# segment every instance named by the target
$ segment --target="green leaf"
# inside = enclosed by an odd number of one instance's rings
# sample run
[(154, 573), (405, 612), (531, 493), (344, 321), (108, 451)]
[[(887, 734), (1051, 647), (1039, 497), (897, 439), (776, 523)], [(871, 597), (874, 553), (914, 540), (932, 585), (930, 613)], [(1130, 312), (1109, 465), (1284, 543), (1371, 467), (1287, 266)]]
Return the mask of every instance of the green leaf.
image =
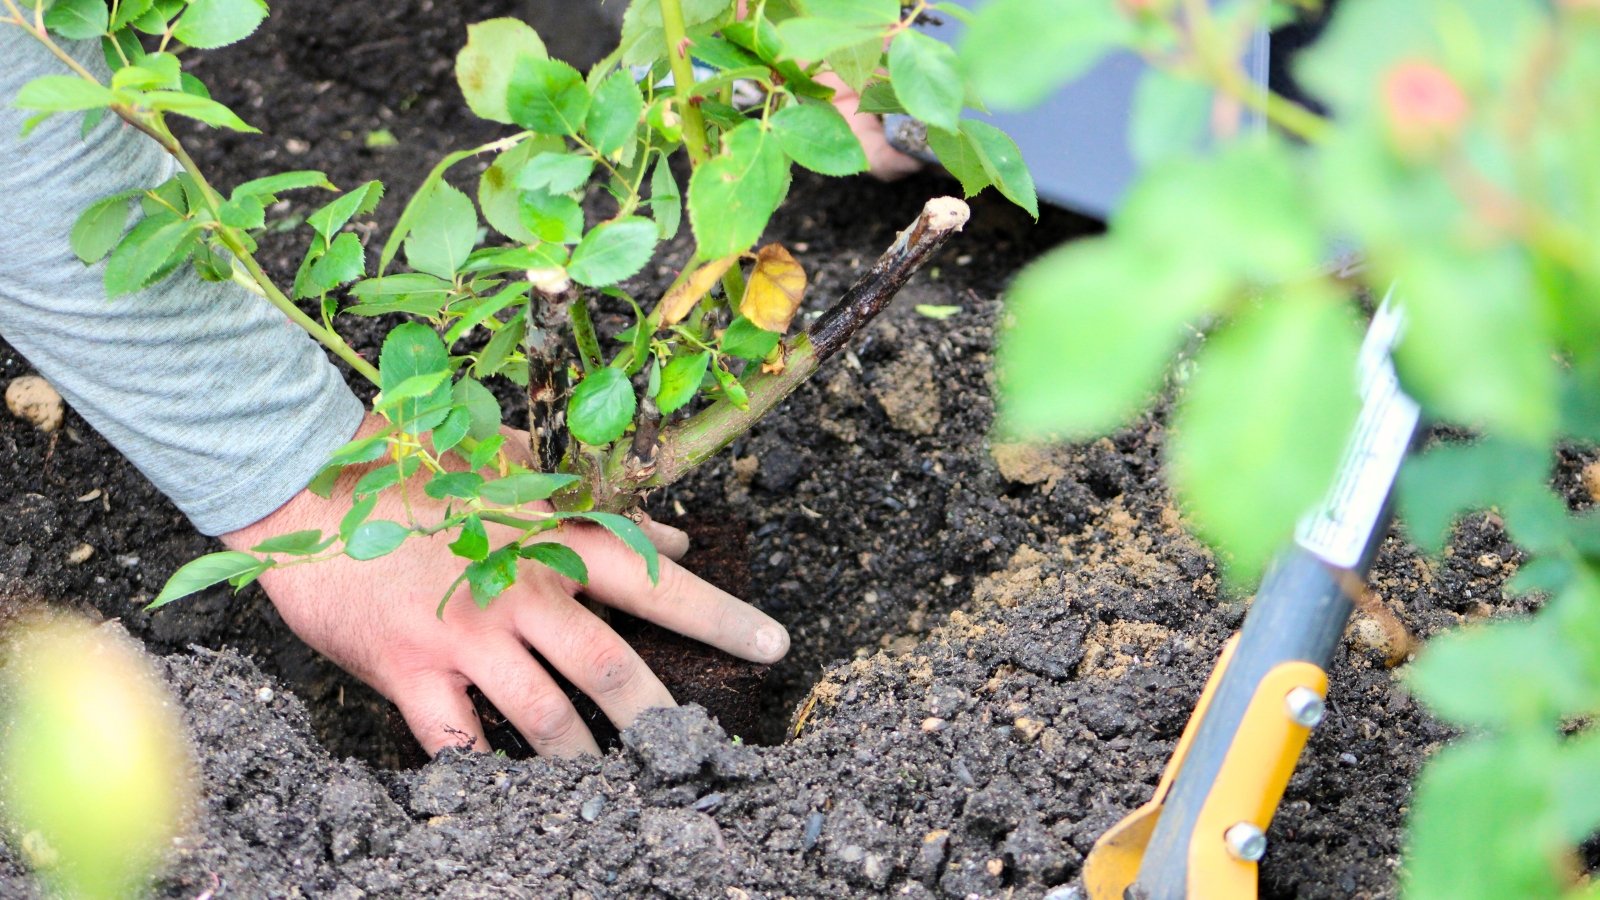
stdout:
[(967, 139), (977, 160), (991, 183), (1008, 199), (1026, 211), (1037, 221), (1039, 213), (1035, 184), (1015, 142), (1000, 129), (981, 121), (965, 120), (960, 123), (960, 131)]
[(756, 361), (763, 360), (772, 352), (781, 336), (778, 333), (762, 329), (743, 316), (737, 316), (722, 335), (721, 348), (723, 353), (747, 360)]
[(979, 156), (977, 148), (969, 135), (961, 131), (950, 132), (929, 127), (927, 134), (928, 146), (943, 167), (961, 183), (965, 197), (973, 197), (991, 184), (992, 179)]
[(109, 12), (107, 3), (102, 0), (56, 0), (44, 15), (44, 24), (50, 32), (71, 40), (84, 40), (100, 37), (107, 32), (109, 24)]
[(777, 33), (782, 42), (785, 52), (799, 59), (820, 60), (844, 48), (882, 41), (887, 29), (882, 25), (874, 26), (827, 18), (797, 17), (777, 23)]
[[(664, 57), (667, 51), (659, 0), (633, 0), (624, 14), (619, 49), (622, 54), (621, 62), (625, 66), (648, 65)], [(712, 20), (728, 12), (731, 8), (728, 0), (685, 0), (681, 5), (686, 27), (691, 28)]]
[(657, 240), (657, 225), (640, 217), (629, 217), (602, 225), (590, 231), (573, 251), (567, 271), (574, 281), (592, 287), (604, 287), (621, 281), (639, 272), (652, 257)]
[(469, 436), (475, 440), (484, 440), (499, 433), (502, 422), (500, 404), (494, 395), (476, 379), (462, 378), (453, 387), (453, 397), (455, 404), (468, 412), (470, 424)]
[(445, 173), (454, 165), (477, 154), (470, 149), (448, 154), (431, 169), (413, 196), (406, 205), (384, 245), (379, 258), (378, 274), (383, 275), (406, 239), (425, 205), (430, 201), (432, 187), (440, 183)]
[(744, 253), (759, 239), (771, 217), (783, 200), (789, 186), (789, 162), (775, 138), (757, 122), (752, 121), (737, 128), (724, 137), (724, 151), (696, 169), (690, 179), (689, 208), (691, 223), (702, 257), (713, 259)]
[(261, 554), (280, 553), (291, 555), (312, 555), (322, 552), (332, 545), (334, 538), (325, 538), (320, 530), (312, 529), (292, 532), (270, 538), (252, 548), (252, 552)]
[(1327, 493), (1358, 410), (1355, 367), (1359, 340), (1350, 317), (1337, 298), (1307, 286), (1299, 293), (1269, 298), (1210, 339), (1197, 361), (1197, 369), (1174, 422), (1170, 447), (1172, 482), (1202, 536), (1229, 555), (1229, 575), (1250, 582), (1289, 539), (1298, 520)]
[(246, 553), (235, 551), (226, 551), (206, 555), (187, 563), (174, 572), (156, 598), (146, 606), (147, 610), (155, 609), (204, 589), (249, 573), (262, 571), (271, 564)]
[(522, 473), (487, 482), (479, 491), (479, 496), (484, 502), (506, 506), (514, 506), (548, 499), (557, 492), (579, 480), (577, 476), (563, 473)]
[(862, 42), (840, 48), (826, 55), (825, 60), (832, 71), (852, 89), (859, 92), (863, 90), (882, 64), (883, 51), (881, 38), (874, 38)]
[(508, 106), (508, 92), (514, 68), (523, 60), (542, 61), (548, 58), (545, 46), (533, 28), (515, 18), (499, 18), (468, 25), (468, 41), (456, 58), (455, 71), (458, 84), (470, 109), (479, 117), (507, 124), (514, 122)]
[(110, 21), (108, 30), (112, 32), (118, 32), (131, 23), (148, 13), (153, 5), (153, 0), (123, 0), (117, 6), (116, 14)]
[(1147, 166), (1172, 158), (1187, 156), (1198, 150), (1208, 135), (1213, 96), (1210, 86), (1201, 81), (1176, 75), (1152, 66), (1144, 72), (1136, 89), (1129, 124), (1129, 148), (1135, 160)]
[(499, 452), (505, 441), (504, 435), (497, 434), (480, 442), (478, 447), (472, 451), (468, 463), (469, 467), (476, 470), (485, 468), (491, 463)]
[(1457, 251), (1444, 249), (1412, 255), (1398, 274), (1405, 293), (1407, 329), (1394, 356), (1404, 384), (1426, 406), (1441, 416), (1536, 443), (1547, 442), (1557, 426), (1559, 410), (1559, 367), (1526, 253), (1523, 249)]
[(651, 190), (649, 202), (651, 213), (657, 224), (658, 236), (661, 240), (669, 240), (675, 237), (681, 226), (682, 198), (677, 181), (672, 171), (667, 154), (663, 153), (657, 160), (651, 175)]
[(1563, 862), (1573, 854), (1553, 814), (1556, 804), (1550, 772), (1555, 768), (1550, 738), (1529, 734), (1526, 739), (1496, 738), (1468, 740), (1443, 748), (1428, 761), (1415, 790), (1409, 823), (1405, 891), (1406, 897), (1478, 900), (1567, 896), (1568, 879)]
[(71, 231), (70, 244), (75, 255), (86, 264), (92, 264), (104, 258), (114, 248), (124, 235), (132, 199), (140, 195), (142, 191), (132, 190), (101, 199), (88, 207), (77, 219)]
[(445, 453), (456, 447), (466, 436), (471, 421), (470, 412), (459, 406), (455, 406), (450, 411), (444, 421), (433, 429), (431, 438), (435, 452), (439, 454)]
[(173, 37), (189, 46), (199, 49), (210, 49), (238, 42), (253, 33), (269, 13), (264, 0), (190, 0), (187, 9), (173, 27)]
[(475, 377), (484, 378), (500, 373), (514, 350), (519, 347), (526, 332), (526, 323), (524, 314), (519, 311), (516, 315), (498, 330), (494, 334), (484, 349), (479, 353), (474, 366)]
[(349, 293), (360, 301), (371, 301), (400, 296), (427, 298), (437, 306), (442, 306), (447, 295), (454, 290), (454, 282), (424, 273), (399, 273), (363, 280), (351, 286)]
[(832, 105), (795, 103), (783, 108), (771, 118), (772, 130), (784, 152), (802, 166), (825, 175), (844, 176), (867, 171), (868, 163), (864, 150), (845, 119)]
[(480, 518), (476, 515), (469, 515), (463, 523), (458, 538), (448, 546), (454, 555), (476, 561), (486, 559), (489, 549), (489, 542), (486, 530)]
[(518, 556), (516, 545), (508, 545), (491, 553), (484, 559), (470, 563), (466, 568), (465, 572), (474, 602), (481, 608), (486, 608), (491, 601), (516, 582)]
[(17, 93), (13, 101), (14, 108), (26, 110), (37, 110), (51, 113), (95, 109), (109, 106), (116, 100), (113, 92), (103, 85), (76, 76), (56, 75), (45, 75), (27, 82)]
[(663, 415), (669, 415), (686, 405), (698, 391), (707, 371), (712, 356), (708, 351), (676, 356), (666, 364), (661, 373), (660, 389), (655, 404)]
[(536, 132), (555, 135), (576, 135), (584, 124), (591, 100), (581, 75), (571, 65), (555, 60), (539, 59), (523, 56), (515, 61), (507, 94), (507, 108), (514, 122)]
[(180, 61), (170, 53), (153, 53), (145, 56), (136, 63), (116, 68), (110, 85), (115, 90), (140, 90), (155, 89), (182, 90), (183, 86)]
[(364, 561), (378, 558), (388, 554), (399, 548), (410, 534), (410, 530), (397, 522), (385, 520), (374, 520), (365, 522), (354, 529), (345, 543), (344, 553), (354, 559)]
[(1126, 14), (1114, 3), (1040, 3), (1035, 0), (992, 0), (979, 9), (959, 42), (959, 57), (978, 94), (995, 109), (1020, 110), (1036, 106), (1060, 86), (1084, 74), (1111, 51), (1135, 37)]
[(562, 576), (580, 584), (588, 584), (588, 569), (580, 554), (563, 544), (550, 541), (523, 545), (518, 552), (523, 558), (533, 560), (553, 570)]
[(904, 30), (891, 41), (888, 57), (890, 73), (896, 95), (909, 113), (932, 127), (952, 131), (956, 129), (963, 104), (963, 81), (954, 49), (940, 41), (914, 30)]
[(1429, 554), (1440, 554), (1446, 545), (1452, 525), (1463, 513), (1492, 507), (1521, 508), (1533, 496), (1549, 492), (1545, 485), (1552, 463), (1548, 450), (1516, 441), (1490, 438), (1467, 444), (1446, 444), (1407, 458), (1401, 470), (1396, 491), (1398, 505), (1410, 538)]
[(747, 411), (749, 408), (747, 391), (737, 378), (720, 363), (712, 367), (712, 373), (725, 399), (738, 409)]
[(1254, 285), (1301, 280), (1321, 263), (1324, 243), (1314, 218), (1306, 214), (1305, 178), (1287, 145), (1275, 139), (1233, 143), (1201, 158), (1171, 160), (1149, 171), (1127, 195), (1113, 220), (1113, 230), (1123, 240), (1139, 244), (1148, 259), (1170, 259), (1210, 278), (1229, 277)]
[(798, 0), (797, 6), (804, 15), (860, 26), (884, 27), (900, 21), (901, 4), (896, 0)]
[(647, 572), (652, 584), (659, 583), (659, 557), (655, 547), (641, 529), (631, 520), (623, 516), (611, 513), (596, 512), (555, 513), (555, 519), (578, 519), (590, 521), (605, 528), (643, 559)]
[(518, 210), (521, 224), (538, 239), (556, 244), (577, 243), (583, 236), (584, 215), (582, 207), (576, 199), (564, 194), (554, 194), (541, 190), (521, 191)]
[(401, 402), (397, 414), (398, 421), (407, 433), (419, 434), (430, 430), (445, 419), (452, 404), (452, 388), (447, 379), (450, 369), (448, 352), (439, 336), (426, 325), (410, 321), (393, 329), (385, 339), (380, 355), (380, 389), (385, 392), (395, 391), (409, 379), (420, 376), (434, 376), (444, 372), (445, 378), (426, 396)]
[(512, 240), (526, 244), (538, 241), (535, 234), (522, 223), (520, 210), (521, 192), (516, 186), (517, 175), (531, 158), (549, 152), (562, 152), (565, 148), (560, 138), (545, 136), (534, 136), (501, 153), (479, 180), (478, 201), (485, 220), (492, 227)]
[(907, 112), (895, 92), (893, 85), (887, 81), (878, 81), (868, 85), (862, 90), (857, 113), (880, 115), (903, 114)]
[(1600, 691), (1585, 671), (1581, 658), (1548, 620), (1525, 620), (1459, 629), (1430, 640), (1416, 662), (1406, 670), (1406, 686), (1437, 715), (1453, 724), (1471, 727), (1554, 727), (1565, 716), (1588, 712), (1600, 705)]
[(280, 193), (298, 189), (317, 188), (333, 191), (335, 187), (322, 172), (306, 170), (297, 170), (250, 180), (238, 185), (229, 196), (236, 198), (247, 196), (274, 197)]
[(259, 196), (243, 195), (226, 201), (219, 206), (218, 214), (220, 222), (230, 227), (249, 229), (258, 229), (265, 226), (265, 206)]
[(583, 443), (598, 446), (608, 444), (622, 436), (636, 412), (636, 400), (633, 388), (626, 376), (618, 369), (606, 367), (587, 374), (572, 391), (567, 410), (568, 427), (572, 435)]
[(383, 185), (376, 181), (369, 181), (339, 197), (309, 215), (305, 222), (326, 241), (330, 241), (355, 215), (364, 215), (374, 210), (383, 197)]
[(308, 286), (311, 292), (301, 296), (319, 295), (332, 290), (338, 286), (362, 277), (365, 271), (365, 251), (356, 233), (345, 232), (337, 235), (324, 255), (313, 264), (309, 273)]
[(579, 154), (560, 152), (549, 152), (539, 154), (522, 167), (516, 176), (515, 185), (522, 190), (545, 190), (552, 194), (565, 194), (583, 186), (593, 173), (596, 163), (593, 157)]
[(452, 472), (435, 475), (425, 486), (424, 491), (428, 497), (440, 500), (455, 498), (469, 500), (477, 498), (479, 489), (485, 482), (484, 477), (474, 472)]
[(1167, 258), (1148, 255), (1139, 247), (1106, 239), (1079, 241), (1057, 249), (1022, 271), (1009, 290), (1005, 301), (1011, 325), (1003, 331), (998, 354), (1001, 430), (1010, 437), (1086, 439), (1118, 428), (1158, 390), (1168, 361), (1190, 334), (1189, 323), (1219, 303), (1223, 295), (1215, 277)]
[(151, 111), (175, 113), (214, 126), (245, 133), (259, 133), (259, 130), (245, 122), (231, 110), (222, 104), (202, 96), (180, 91), (151, 91), (140, 95), (140, 104)]
[(592, 104), (587, 114), (585, 132), (589, 142), (601, 155), (616, 160), (634, 140), (644, 109), (644, 100), (631, 72), (625, 69), (611, 75), (595, 90)]
[(148, 217), (140, 221), (126, 234), (108, 259), (105, 272), (105, 285), (108, 297), (115, 297), (142, 289), (174, 265), (173, 259), (187, 244), (191, 245), (198, 229), (190, 222), (167, 213)]
[[(399, 463), (390, 463), (367, 472), (357, 482), (351, 493), (357, 499), (381, 492), (400, 483), (405, 473)], [(410, 468), (413, 473), (417, 467), (414, 463)], [(413, 461), (416, 457), (408, 457), (407, 461)]]
[(404, 244), (408, 264), (414, 269), (443, 278), (452, 278), (466, 260), (476, 242), (478, 231), (478, 219), (470, 197), (441, 180), (433, 186), (419, 208), (417, 220)]

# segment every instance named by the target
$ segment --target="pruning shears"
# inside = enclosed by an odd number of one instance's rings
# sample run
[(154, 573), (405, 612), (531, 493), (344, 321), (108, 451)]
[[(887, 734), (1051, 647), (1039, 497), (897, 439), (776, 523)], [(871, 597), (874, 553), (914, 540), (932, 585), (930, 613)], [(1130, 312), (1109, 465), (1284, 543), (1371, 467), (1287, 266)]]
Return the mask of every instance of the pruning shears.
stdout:
[(1388, 528), (1390, 500), (1399, 468), (1419, 429), (1419, 406), (1401, 390), (1389, 355), (1404, 325), (1399, 309), (1386, 299), (1372, 320), (1358, 359), (1363, 404), (1333, 487), (1321, 508), (1301, 521), (1294, 544), (1273, 562), (1239, 632), (1226, 643), (1151, 800), (1102, 835), (1085, 861), (1083, 879), (1091, 900), (1164, 900), (1256, 897), (1259, 863), (1267, 851), (1266, 832), (1308, 738), (1325, 714), (1329, 662), (1354, 608), (1354, 597)]

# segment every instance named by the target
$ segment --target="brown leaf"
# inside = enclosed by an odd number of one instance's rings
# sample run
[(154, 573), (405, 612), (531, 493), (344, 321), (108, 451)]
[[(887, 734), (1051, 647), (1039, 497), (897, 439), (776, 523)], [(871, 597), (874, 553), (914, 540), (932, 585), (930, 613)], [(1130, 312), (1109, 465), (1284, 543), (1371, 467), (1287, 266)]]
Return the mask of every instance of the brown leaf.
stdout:
[(696, 269), (663, 297), (659, 305), (662, 326), (674, 325), (688, 315), (698, 301), (710, 291), (737, 259), (738, 255), (732, 255), (706, 263)]
[(807, 277), (803, 268), (785, 248), (777, 244), (770, 244), (757, 251), (757, 260), (740, 306), (740, 313), (762, 329), (784, 334), (803, 299), (807, 285)]

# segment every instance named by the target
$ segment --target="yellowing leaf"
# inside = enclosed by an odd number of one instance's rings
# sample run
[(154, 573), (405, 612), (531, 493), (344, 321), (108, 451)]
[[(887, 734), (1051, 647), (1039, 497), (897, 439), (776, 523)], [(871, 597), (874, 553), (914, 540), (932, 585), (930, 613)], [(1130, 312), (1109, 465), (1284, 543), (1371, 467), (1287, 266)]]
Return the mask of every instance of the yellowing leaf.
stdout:
[(696, 303), (710, 291), (737, 259), (738, 255), (730, 255), (707, 263), (695, 270), (664, 296), (660, 302), (661, 322), (662, 326), (670, 326), (682, 320), (692, 310)]
[(807, 285), (807, 276), (799, 262), (781, 245), (771, 243), (757, 251), (757, 261), (740, 305), (740, 313), (762, 329), (779, 333), (784, 333), (803, 300)]

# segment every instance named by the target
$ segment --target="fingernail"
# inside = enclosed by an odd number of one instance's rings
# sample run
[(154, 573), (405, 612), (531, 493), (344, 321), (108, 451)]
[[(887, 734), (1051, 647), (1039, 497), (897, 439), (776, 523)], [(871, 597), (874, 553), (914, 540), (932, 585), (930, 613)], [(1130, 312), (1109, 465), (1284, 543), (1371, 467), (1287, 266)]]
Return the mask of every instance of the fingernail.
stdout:
[(755, 637), (755, 645), (758, 652), (764, 659), (776, 660), (782, 657), (786, 651), (789, 643), (787, 633), (779, 626), (764, 626), (757, 631)]

